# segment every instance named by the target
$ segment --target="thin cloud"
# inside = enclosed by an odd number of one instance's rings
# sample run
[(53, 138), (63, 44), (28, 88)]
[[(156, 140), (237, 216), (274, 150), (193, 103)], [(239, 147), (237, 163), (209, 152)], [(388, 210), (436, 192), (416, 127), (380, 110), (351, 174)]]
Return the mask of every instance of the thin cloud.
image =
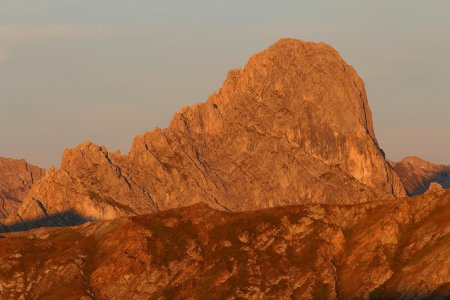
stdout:
[(47, 25), (45, 26), (41, 25), (39, 26), (0, 26), (0, 62), (3, 62), (9, 59), (17, 47), (26, 46), (33, 43), (47, 40), (58, 39), (85, 38), (103, 36), (109, 34), (111, 31), (103, 27), (97, 26), (69, 26)]
[(71, 37), (91, 35), (101, 30), (95, 27), (61, 26), (0, 26), (0, 38), (8, 40), (25, 40), (46, 38), (65, 37)]

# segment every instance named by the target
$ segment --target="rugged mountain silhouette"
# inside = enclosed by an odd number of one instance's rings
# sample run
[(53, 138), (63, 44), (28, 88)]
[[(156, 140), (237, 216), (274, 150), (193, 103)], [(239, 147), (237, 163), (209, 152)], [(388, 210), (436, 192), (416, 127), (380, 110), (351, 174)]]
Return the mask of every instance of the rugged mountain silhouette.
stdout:
[(23, 221), (46, 220), (43, 225), (55, 223), (54, 217), (69, 210), (86, 219), (109, 219), (121, 216), (136, 215), (203, 202), (214, 208), (229, 211), (241, 211), (304, 203), (330, 203), (349, 204), (405, 195), (404, 189), (397, 175), (386, 161), (375, 137), (371, 113), (362, 81), (351, 66), (347, 65), (334, 49), (322, 43), (313, 43), (290, 39), (282, 39), (265, 50), (251, 57), (245, 68), (231, 71), (220, 90), (209, 97), (206, 102), (184, 108), (174, 116), (168, 129), (157, 129), (137, 137), (127, 155), (112, 153), (90, 142), (85, 143), (64, 153), (60, 170), (50, 170), (42, 180), (34, 186), (19, 211), (20, 221), (16, 218), (2, 222), (7, 225)]
[(417, 195), (425, 193), (431, 185), (435, 189), (440, 186), (444, 189), (450, 188), (450, 166), (431, 163), (415, 156), (411, 156), (405, 158), (398, 163), (390, 162), (392, 166), (399, 175), (404, 186), (409, 195)]
[(7, 234), (5, 238), (0, 238), (0, 298), (5, 299), (68, 299), (263, 299), (403, 299), (426, 298), (443, 299), (450, 294), (450, 191), (442, 191), (417, 197), (350, 205), (335, 205), (315, 204), (274, 208), (257, 211), (234, 213), (214, 210), (203, 204), (141, 216), (89, 223), (76, 227), (38, 229), (28, 232)]
[[(387, 162), (377, 142), (363, 83), (352, 67), (348, 66), (334, 49), (326, 45), (289, 39), (283, 39), (251, 58), (245, 68), (230, 72), (222, 88), (203, 103), (185, 108), (175, 115), (167, 129), (158, 129), (136, 137), (129, 154), (112, 153), (90, 141), (64, 152), (60, 169), (51, 169), (33, 185), (19, 208), (0, 222), (0, 298), (11, 299), (234, 299), (385, 299), (444, 298), (450, 296), (450, 191), (441, 190), (444, 167), (409, 158), (397, 163)], [(409, 194), (428, 192), (417, 197), (407, 198), (402, 180)], [(55, 226), (51, 228), (30, 229), (43, 226)]]
[(38, 179), (44, 175), (45, 171), (38, 167), (32, 165), (23, 160), (18, 160), (0, 157), (0, 219), (10, 216), (16, 215), (19, 206), (31, 187)]

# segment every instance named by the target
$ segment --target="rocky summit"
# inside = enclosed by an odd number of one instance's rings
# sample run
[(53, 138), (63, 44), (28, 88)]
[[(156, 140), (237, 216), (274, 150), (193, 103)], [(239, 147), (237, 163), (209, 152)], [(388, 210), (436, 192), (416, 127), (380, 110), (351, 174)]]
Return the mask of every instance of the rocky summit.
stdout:
[(38, 167), (32, 165), (23, 160), (18, 160), (0, 157), (0, 219), (17, 215), (17, 211), (23, 200), (33, 184), (44, 175), (45, 171)]
[(240, 213), (214, 210), (203, 204), (146, 215), (84, 224), (77, 227), (52, 228), (0, 235), (0, 299), (7, 299), (414, 299), (418, 298), (443, 299), (450, 294), (450, 191), (441, 191), (413, 198), (348, 205), (315, 204), (281, 207)]
[(391, 161), (390, 163), (394, 169), (399, 175), (404, 186), (409, 195), (419, 195), (424, 193), (430, 189), (435, 190), (441, 188), (446, 189), (450, 188), (450, 166), (431, 163), (415, 156), (409, 156), (397, 163)]
[(60, 170), (52, 169), (33, 187), (18, 212), (18, 217), (2, 221), (3, 230), (25, 229), (45, 225), (71, 225), (89, 220), (110, 219), (122, 216), (137, 215), (204, 202), (213, 208), (225, 211), (241, 211), (288, 205), (311, 203), (336, 204), (349, 204), (405, 196), (405, 191), (399, 178), (387, 162), (375, 136), (371, 114), (363, 82), (352, 67), (348, 65), (332, 47), (322, 43), (313, 43), (290, 39), (282, 39), (263, 51), (252, 56), (244, 68), (230, 71), (222, 87), (203, 103), (184, 108), (175, 114), (168, 128), (156, 129), (135, 138), (130, 152), (126, 155), (108, 152), (106, 148), (89, 142), (64, 152)]

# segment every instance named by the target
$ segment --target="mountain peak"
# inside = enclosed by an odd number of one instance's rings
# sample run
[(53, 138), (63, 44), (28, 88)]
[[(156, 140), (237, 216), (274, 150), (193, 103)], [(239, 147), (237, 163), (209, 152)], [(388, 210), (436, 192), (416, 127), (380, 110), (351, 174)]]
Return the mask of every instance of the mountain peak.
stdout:
[(57, 215), (64, 211), (72, 210), (89, 219), (101, 219), (161, 210), (205, 202), (213, 208), (230, 211), (239, 211), (302, 203), (334, 203), (347, 204), (364, 202), (380, 198), (404, 196), (405, 192), (398, 177), (385, 160), (383, 151), (379, 148), (373, 128), (372, 118), (363, 83), (352, 67), (345, 63), (336, 50), (326, 44), (307, 42), (291, 39), (282, 39), (251, 57), (244, 68), (230, 71), (222, 87), (204, 102), (183, 108), (175, 114), (168, 128), (154, 130), (137, 137), (128, 155), (111, 154), (103, 147), (87, 142), (64, 153), (60, 170), (50, 174), (30, 192), (28, 200), (20, 210), (22, 219), (38, 218), (27, 205), (35, 207), (35, 198), (39, 200), (49, 214)]

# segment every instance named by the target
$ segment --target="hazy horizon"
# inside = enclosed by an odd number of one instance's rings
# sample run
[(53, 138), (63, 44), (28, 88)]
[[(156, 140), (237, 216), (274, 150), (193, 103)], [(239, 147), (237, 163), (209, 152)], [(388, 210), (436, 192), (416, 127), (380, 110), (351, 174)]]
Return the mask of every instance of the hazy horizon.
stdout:
[(117, 149), (127, 152), (134, 137), (156, 127), (167, 127), (171, 117), (180, 107), (203, 101), (221, 86), (228, 70), (243, 67), (250, 56), (283, 37), (288, 37), (327, 43), (337, 49), (344, 59), (355, 68), (365, 83), (372, 112), (377, 139), (390, 160), (398, 160), (408, 155), (415, 155), (434, 162), (450, 164), (449, 116), (450, 112), (450, 2), (446, 1), (349, 1), (232, 1), (223, 2), (191, 1), (71, 1), (44, 0), (38, 5), (15, 0), (3, 0), (0, 6), (0, 156), (25, 159), (40, 166), (59, 165), (63, 149), (90, 140), (113, 151)]

